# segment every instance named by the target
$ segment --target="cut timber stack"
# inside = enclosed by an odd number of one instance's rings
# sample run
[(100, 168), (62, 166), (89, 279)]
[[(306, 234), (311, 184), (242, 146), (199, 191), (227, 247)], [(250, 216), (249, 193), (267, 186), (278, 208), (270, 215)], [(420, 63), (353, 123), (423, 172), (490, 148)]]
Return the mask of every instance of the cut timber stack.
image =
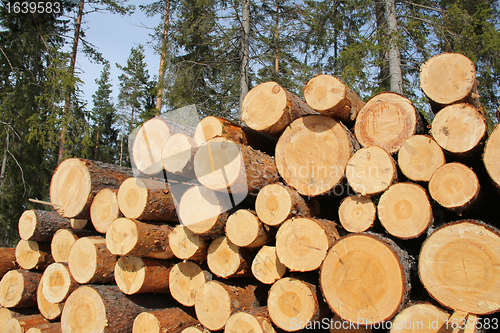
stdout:
[(380, 93), (365, 102), (340, 80), (330, 75), (317, 75), (304, 85), (303, 99), (274, 82), (264, 82), (249, 91), (242, 104), (243, 125), (215, 116), (204, 117), (195, 129), (156, 117), (143, 124), (131, 142), (135, 171), (75, 157), (62, 162), (55, 170), (50, 189), (51, 205), (57, 212), (29, 209), (20, 216), (18, 249), (2, 249), (0, 264), (0, 331), (15, 332), (206, 333), (210, 331), (239, 332), (394, 332), (465, 333), (495, 331), (500, 327), (500, 224), (496, 210), (500, 197), (500, 129), (488, 135), (483, 111), (478, 108), (474, 65), (465, 56), (447, 53), (432, 58), (421, 67), (421, 87), (436, 114), (427, 128), (418, 110), (407, 97), (388, 92)]

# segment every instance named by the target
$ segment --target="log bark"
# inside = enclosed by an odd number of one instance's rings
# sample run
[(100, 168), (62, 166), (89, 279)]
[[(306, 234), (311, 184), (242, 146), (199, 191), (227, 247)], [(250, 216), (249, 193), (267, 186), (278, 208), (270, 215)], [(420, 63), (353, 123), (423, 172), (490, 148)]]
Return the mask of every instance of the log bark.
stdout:
[(280, 175), (287, 184), (295, 189), (301, 194), (307, 196), (316, 196), (327, 193), (343, 180), (347, 164), (350, 158), (359, 147), (358, 143), (346, 127), (332, 118), (320, 115), (308, 115), (300, 118), (291, 123), (279, 138), (276, 148), (275, 162)]
[(70, 250), (72, 246), (79, 238), (92, 236), (96, 234), (94, 231), (83, 229), (59, 229), (54, 235), (51, 242), (51, 253), (53, 258), (55, 262), (68, 263), (68, 258)]
[(118, 189), (112, 189), (106, 188), (99, 191), (94, 198), (91, 206), (90, 211), (91, 221), (96, 231), (100, 233), (105, 234), (109, 225), (114, 220), (118, 218), (123, 216), (120, 210), (118, 205), (118, 201), (117, 197)]
[(204, 143), (198, 150), (195, 156), (194, 163), (194, 168), (197, 179), (201, 184), (214, 191), (225, 191), (230, 190), (233, 194), (238, 194), (243, 197), (248, 193), (256, 193), (264, 186), (279, 181), (279, 175), (272, 157), (248, 146), (236, 143), (221, 137), (216, 137)]
[(331, 75), (323, 74), (310, 79), (306, 84), (304, 88), (304, 98), (308, 105), (321, 114), (346, 122), (353, 122), (356, 118), (358, 113), (365, 104), (358, 95), (354, 92), (346, 85), (337, 78)]
[(346, 168), (346, 177), (349, 184), (354, 191), (361, 195), (366, 195), (371, 196), (379, 194), (383, 192), (397, 180), (397, 167), (396, 163), (389, 153), (377, 146), (370, 146), (359, 150), (350, 158)]
[(6, 273), (0, 282), (0, 305), (7, 308), (25, 308), (35, 306), (37, 305), (36, 296), (37, 287), (40, 281), (42, 274), (37, 272), (22, 270), (12, 270)]
[(418, 269), (419, 277), (429, 294), (441, 304), (447, 308), (456, 309), (480, 315), (494, 313), (500, 309), (500, 300), (497, 296), (500, 291), (500, 284), (497, 279), (488, 277), (500, 276), (500, 254), (496, 249), (500, 244), (500, 231), (477, 220), (461, 220), (456, 222), (446, 224), (437, 229), (424, 241), (419, 256)]
[(494, 129), (489, 136), (487, 140), (484, 148), (483, 159), (484, 164), (488, 174), (496, 188), (500, 190), (500, 126), (497, 125)]
[(397, 153), (406, 139), (424, 130), (420, 114), (417, 111), (410, 100), (398, 94), (385, 92), (377, 95), (370, 99), (360, 111), (356, 120), (354, 131), (357, 139), (362, 147), (376, 146), (380, 147), (390, 154)]
[(196, 293), (194, 305), (197, 317), (201, 324), (210, 330), (219, 330), (223, 328), (231, 315), (238, 311), (259, 306), (259, 302), (255, 294), (256, 287), (248, 284), (243, 287), (242, 286), (226, 284), (218, 281), (213, 280), (208, 282), (200, 289)]
[(353, 233), (360, 233), (366, 231), (372, 227), (375, 221), (377, 211), (375, 205), (371, 199), (366, 196), (353, 195), (344, 198), (341, 202), (338, 209), (339, 221), (343, 228), (347, 231)]
[(259, 248), (268, 243), (272, 239), (274, 239), (274, 230), (270, 229), (270, 227), (262, 223), (254, 212), (246, 209), (239, 209), (228, 217), (225, 229), (226, 236), (230, 242), (239, 247), (252, 248)]
[(432, 122), (430, 132), (435, 141), (439, 144), (444, 151), (460, 158), (471, 156), (482, 151), (487, 133), (487, 126), (485, 118), (476, 108), (469, 104), (465, 103), (449, 105), (442, 109), (434, 118)]
[(337, 313), (342, 319), (352, 323), (358, 323), (358, 319), (363, 320), (362, 325), (379, 323), (391, 319), (404, 305), (408, 300), (410, 288), (410, 271), (412, 263), (409, 255), (392, 241), (379, 235), (365, 233), (363, 234), (351, 234), (343, 237), (333, 245), (323, 263), (320, 272), (320, 285), (323, 296), (333, 312)]
[(68, 258), (68, 266), (71, 274), (76, 281), (81, 284), (94, 283), (108, 283), (113, 281), (114, 277), (114, 269), (117, 258), (109, 250), (106, 245), (106, 241), (103, 237), (97, 236), (92, 237), (84, 237), (77, 240), (71, 248)]
[(199, 261), (197, 262), (206, 261), (207, 251), (209, 245), (209, 241), (194, 233), (183, 225), (179, 224), (173, 228), (168, 237), (170, 248), (177, 259)]
[(296, 119), (307, 114), (318, 114), (297, 96), (289, 92), (278, 84), (270, 81), (258, 85), (249, 91), (249, 92), (244, 98), (242, 105), (242, 119), (251, 129), (275, 136), (279, 136), (284, 129), (292, 122)]
[(45, 297), (43, 293), (43, 283), (42, 278), (38, 284), (37, 291), (37, 303), (38, 309), (41, 315), (48, 320), (54, 320), (59, 318), (62, 312), (63, 307), (65, 303), (52, 303), (48, 301)]
[(45, 269), (41, 279), (43, 297), (49, 302), (54, 304), (63, 302), (73, 291), (79, 287), (78, 283), (72, 276), (67, 266), (61, 263), (53, 263)]
[(332, 245), (340, 236), (336, 228), (336, 224), (331, 221), (321, 219), (305, 218), (294, 218), (287, 221), (281, 225), (276, 235), (276, 252), (279, 259), (290, 271), (296, 271), (303, 272), (316, 270), (320, 267), (326, 255), (328, 250)]
[(203, 287), (205, 283), (212, 279), (212, 275), (208, 271), (204, 270), (194, 262), (187, 261), (185, 262), (180, 262), (174, 265), (170, 271), (169, 276), (169, 287), (172, 297), (181, 304), (185, 306), (191, 307), (195, 305), (195, 297), (197, 290)]
[(258, 308), (247, 310), (233, 314), (228, 320), (225, 326), (225, 332), (243, 332), (266, 333), (276, 333), (268, 314), (267, 307)]
[(160, 225), (149, 223), (144, 223), (136, 220), (124, 218), (119, 218), (112, 222), (108, 228), (106, 235), (106, 245), (110, 252), (115, 255), (126, 256), (134, 255), (132, 256), (150, 257), (160, 259), (168, 259), (174, 257), (168, 241), (168, 235), (172, 228), (167, 225)]
[(440, 146), (428, 135), (414, 135), (406, 140), (398, 153), (398, 165), (402, 173), (410, 180), (418, 182), (428, 182), (435, 170), (446, 163), (445, 156)]
[(0, 248), (0, 253), (2, 254), (0, 257), (0, 280), (8, 271), (17, 269), (18, 268), (18, 264), (17, 264), (15, 252), (16, 252), (15, 248), (9, 248), (4, 247)]
[(251, 259), (250, 254), (247, 249), (238, 247), (230, 242), (226, 236), (222, 236), (213, 240), (208, 249), (207, 260), (208, 267), (212, 273), (219, 277), (224, 278), (247, 277), (251, 276)]
[(393, 319), (391, 332), (397, 333), (408, 332), (417, 332), (415, 331), (424, 332), (424, 331), (431, 332), (437, 332), (443, 326), (450, 315), (447, 311), (432, 304), (420, 302), (410, 305), (397, 314)]
[(163, 169), (169, 173), (186, 177), (191, 179), (195, 178), (194, 167), (193, 160), (194, 162), (194, 157), (198, 149), (198, 147), (193, 138), (183, 133), (179, 133), (173, 135), (166, 141), (161, 153), (161, 156)]
[(132, 176), (132, 170), (105, 163), (77, 158), (70, 158), (63, 161), (56, 169), (52, 177), (50, 187), (50, 199), (58, 213), (64, 217), (79, 219), (90, 219), (90, 207), (94, 197), (102, 188), (118, 188), (123, 181)]
[(286, 266), (282, 264), (277, 255), (275, 246), (269, 246), (265, 245), (258, 251), (253, 260), (251, 268), (253, 276), (262, 283), (267, 284), (272, 284), (283, 277), (287, 270)]
[(393, 185), (383, 193), (379, 200), (377, 207), (377, 211), (380, 222), (389, 234), (402, 239), (408, 239), (417, 238), (428, 230), (433, 222), (433, 217), (432, 206), (424, 188), (419, 185), (412, 183), (398, 183)]
[(186, 328), (199, 323), (197, 319), (192, 315), (180, 308), (165, 308), (167, 309), (162, 309), (140, 313), (135, 319), (133, 324), (132, 333), (179, 333)]
[(174, 262), (149, 258), (143, 258), (132, 256), (126, 256), (118, 259), (115, 266), (114, 275), (117, 285), (123, 293), (129, 295), (143, 293), (169, 293), (169, 275)]
[(443, 207), (449, 210), (460, 214), (467, 209), (472, 207), (479, 197), (480, 185), (478, 178), (474, 171), (462, 163), (452, 162), (442, 166), (435, 171), (429, 183), (429, 193), (432, 198)]
[(50, 242), (55, 232), (60, 229), (65, 229), (70, 227), (70, 223), (69, 219), (63, 217), (54, 211), (34, 210), (27, 210), (20, 216), (18, 224), (19, 234), (21, 239), (42, 242)]
[(14, 333), (22, 333), (26, 332), (29, 328), (33, 327), (46, 325), (50, 323), (44, 317), (39, 314), (33, 314), (35, 315), (22, 316), (14, 318), (10, 318), (7, 322), (3, 332)]
[(34, 269), (39, 270), (43, 270), (49, 265), (54, 262), (52, 256), (50, 252), (50, 244), (45, 242), (27, 241), (21, 239), (18, 243), (16, 247), (16, 260), (19, 266), (24, 269), (29, 270)]

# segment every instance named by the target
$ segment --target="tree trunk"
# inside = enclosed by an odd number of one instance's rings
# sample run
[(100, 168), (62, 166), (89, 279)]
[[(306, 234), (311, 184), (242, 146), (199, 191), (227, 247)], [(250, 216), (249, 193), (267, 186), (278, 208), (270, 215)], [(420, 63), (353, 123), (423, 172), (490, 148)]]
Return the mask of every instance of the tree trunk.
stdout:
[(7, 308), (25, 308), (35, 306), (37, 305), (36, 295), (37, 287), (43, 274), (37, 272), (22, 270), (11, 270), (4, 275), (0, 282), (0, 305)]
[(251, 277), (251, 256), (247, 249), (240, 248), (233, 244), (224, 236), (214, 239), (208, 248), (207, 263), (210, 270), (213, 273), (217, 276), (222, 278)]
[(347, 164), (349, 159), (359, 146), (356, 140), (345, 126), (333, 119), (322, 115), (308, 115), (295, 120), (283, 133), (277, 143), (275, 162), (280, 175), (287, 184), (295, 189), (301, 194), (307, 196), (316, 196), (328, 193), (343, 180)]
[(118, 205), (118, 201), (117, 197), (118, 189), (112, 189), (106, 188), (99, 191), (95, 196), (92, 202), (90, 209), (90, 218), (93, 225), (96, 231), (100, 233), (105, 234), (109, 225), (114, 220), (118, 218), (123, 216), (120, 210)]
[(266, 333), (274, 333), (276, 332), (272, 324), (268, 314), (267, 307), (260, 307), (233, 314), (228, 320), (225, 326), (225, 331), (230, 332), (243, 332)]
[(198, 265), (193, 262), (187, 261), (185, 262), (180, 262), (174, 265), (170, 271), (169, 278), (169, 287), (172, 297), (181, 304), (185, 306), (191, 307), (195, 305), (195, 297), (197, 290), (203, 287), (206, 283), (212, 279), (212, 275), (208, 271), (204, 270)]
[(0, 248), (0, 253), (2, 254), (0, 257), (0, 280), (8, 271), (17, 269), (18, 266), (15, 253), (16, 252), (15, 248), (7, 248), (4, 247)]
[(53, 322), (55, 323), (50, 323), (41, 325), (38, 327), (34, 327), (30, 328), (25, 332), (28, 333), (60, 333), (62, 332), (60, 323), (58, 322)]
[(283, 265), (277, 256), (275, 246), (269, 246), (265, 245), (258, 251), (253, 260), (251, 268), (253, 276), (262, 283), (267, 284), (272, 284), (283, 277), (287, 269), (285, 265)]
[(16, 247), (16, 260), (19, 266), (24, 269), (29, 270), (34, 269), (38, 270), (42, 270), (54, 262), (53, 258), (50, 252), (50, 243), (21, 240), (20, 240)]
[(167, 49), (168, 29), (170, 14), (170, 0), (165, 0), (165, 13), (163, 19), (163, 29), (161, 45), (161, 52), (159, 72), (158, 81), (158, 90), (156, 99), (156, 103), (157, 115), (161, 114), (163, 94), (164, 82), (165, 71), (166, 67)]
[(366, 231), (372, 227), (375, 221), (377, 211), (375, 205), (371, 199), (366, 196), (353, 195), (344, 198), (341, 202), (338, 209), (339, 221), (343, 228), (350, 233), (358, 233)]
[(387, 24), (385, 12), (385, 0), (376, 0), (375, 5), (376, 22), (377, 32), (377, 37), (379, 49), (379, 67), (378, 82), (381, 89), (386, 91), (389, 90), (390, 85), (389, 82), (389, 68), (388, 49), (387, 44), (385, 40), (385, 32), (387, 28)]
[(228, 217), (225, 229), (226, 235), (229, 241), (238, 247), (255, 248), (261, 247), (266, 244), (274, 238), (274, 233), (269, 226), (263, 224), (252, 210), (239, 209)]
[(390, 87), (390, 91), (399, 94), (403, 94), (403, 88), (402, 86), (403, 82), (401, 66), (401, 61), (399, 47), (399, 42), (397, 22), (397, 16), (396, 5), (395, 0), (385, 0), (385, 10), (387, 23), (387, 27), (389, 38), (389, 48), (388, 55), (389, 65)]
[(59, 229), (54, 235), (51, 242), (51, 253), (53, 258), (55, 262), (68, 263), (68, 257), (72, 246), (79, 238), (91, 236), (97, 234), (93, 231), (82, 229)]
[(174, 255), (179, 259), (184, 260), (200, 261), (205, 261), (207, 257), (207, 250), (209, 245), (208, 240), (204, 239), (199, 235), (194, 233), (183, 225), (179, 224), (173, 228), (168, 237), (170, 246)]
[(36, 296), (38, 309), (41, 315), (48, 320), (54, 320), (60, 317), (64, 304), (65, 303), (52, 303), (47, 300), (44, 295), (43, 290), (43, 283), (42, 278), (39, 283), (37, 288), (37, 292)]
[(19, 219), (18, 228), (21, 239), (42, 242), (50, 242), (55, 232), (60, 229), (65, 229), (70, 227), (70, 223), (69, 219), (63, 217), (54, 211), (33, 210), (25, 210)]
[(4, 328), (3, 332), (14, 333), (22, 333), (26, 332), (29, 328), (38, 326), (50, 323), (44, 317), (39, 314), (33, 314), (35, 315), (22, 316), (14, 318), (10, 318), (7, 322)]
[(161, 155), (163, 169), (169, 173), (191, 179), (195, 179), (194, 166), (194, 157), (198, 149), (198, 147), (193, 138), (182, 133), (178, 133), (171, 136), (166, 142), (162, 150)]
[(240, 117), (241, 119), (242, 107), (244, 98), (247, 94), (249, 90), (249, 56), (250, 34), (250, 0), (242, 0), (242, 11), (241, 20), (242, 24), (241, 29), (241, 52), (240, 75), (240, 97), (239, 101), (240, 111)]
[(53, 263), (45, 269), (42, 278), (42, 282), (43, 286), (42, 291), (44, 298), (51, 303), (62, 303), (73, 291), (79, 287), (77, 282), (70, 273), (68, 266), (61, 263)]
[(168, 308), (150, 311), (141, 313), (135, 318), (133, 326), (132, 333), (140, 333), (144, 332), (159, 333), (179, 333), (186, 328), (199, 323), (199, 321), (192, 315), (180, 308), (177, 307), (173, 308)]

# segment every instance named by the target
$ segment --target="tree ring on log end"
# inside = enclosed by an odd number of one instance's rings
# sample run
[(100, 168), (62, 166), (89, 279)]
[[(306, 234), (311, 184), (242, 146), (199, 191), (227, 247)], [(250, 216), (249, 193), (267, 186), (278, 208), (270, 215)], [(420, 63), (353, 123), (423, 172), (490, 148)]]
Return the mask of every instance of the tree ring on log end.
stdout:
[(0, 305), (7, 308), (16, 306), (21, 300), (24, 289), (24, 276), (16, 270), (11, 270), (4, 275), (0, 281)]
[(127, 255), (136, 245), (138, 241), (138, 232), (136, 223), (128, 218), (118, 218), (111, 223), (106, 233), (106, 245), (109, 250), (112, 254), (119, 255)]
[[(219, 219), (219, 215), (225, 211), (224, 204), (219, 201), (220, 197), (213, 191), (202, 186), (194, 186), (186, 191), (181, 198), (179, 205), (179, 219), (186, 228), (197, 234), (202, 234), (212, 229)], [(229, 195), (227, 198), (227, 202), (229, 202)]]
[(161, 324), (154, 314), (147, 312), (141, 312), (134, 320), (132, 331), (134, 333), (161, 333)]
[(195, 310), (197, 318), (210, 330), (219, 330), (223, 328), (231, 314), (231, 299), (227, 291), (216, 281), (209, 281), (201, 288), (197, 290), (195, 298)]
[(61, 327), (63, 333), (77, 332), (81, 333), (104, 332), (105, 327), (107, 326), (106, 309), (100, 294), (89, 286), (81, 286), (69, 296), (65, 303), (61, 317)]
[[(97, 268), (97, 254), (94, 241), (90, 238), (84, 237), (77, 240), (73, 245), (68, 256), (68, 266), (71, 274), (78, 283), (84, 284), (89, 282), (93, 278)], [(101, 242), (105, 242), (103, 238)]]
[(255, 204), (255, 209), (260, 220), (264, 223), (271, 226), (278, 225), (287, 219), (291, 213), (292, 203), (292, 199), (290, 195), (283, 185), (279, 184), (270, 184), (261, 189), (258, 193)]
[[(147, 202), (148, 198), (148, 190), (144, 182), (139, 178), (131, 177), (133, 178), (129, 178), (122, 183), (118, 192), (117, 198), (120, 209), (124, 216), (131, 219), (138, 219), (143, 212)], [(166, 184), (165, 187), (166, 190)]]
[(137, 293), (141, 288), (144, 282), (145, 278), (145, 265), (143, 260), (139, 257), (131, 256), (126, 257), (121, 257), (117, 260), (114, 271), (115, 280), (120, 290), (124, 293), (129, 295)]

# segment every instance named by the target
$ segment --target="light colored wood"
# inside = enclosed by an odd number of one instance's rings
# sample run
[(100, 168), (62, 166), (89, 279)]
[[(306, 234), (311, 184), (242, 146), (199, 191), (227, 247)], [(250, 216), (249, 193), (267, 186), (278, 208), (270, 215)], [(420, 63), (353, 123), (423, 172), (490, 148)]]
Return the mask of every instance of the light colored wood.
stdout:
[(38, 284), (37, 291), (37, 304), (40, 314), (44, 317), (49, 320), (54, 320), (60, 317), (64, 304), (65, 303), (52, 303), (48, 301), (45, 297), (43, 293), (43, 283), (42, 278)]
[(411, 180), (428, 182), (435, 170), (446, 163), (444, 154), (440, 146), (429, 135), (415, 135), (408, 138), (404, 143), (398, 153), (398, 165), (404, 175)]
[(463, 328), (465, 328), (467, 324), (467, 321), (468, 313), (463, 311), (457, 310), (452, 313), (452, 314), (445, 322), (438, 331), (437, 333), (463, 333)]
[(308, 322), (311, 322), (319, 319), (320, 311), (315, 286), (311, 284), (296, 278), (287, 277), (279, 280), (274, 283), (269, 291), (269, 295), (267, 305), (270, 318), (276, 326), (288, 332), (299, 331), (306, 326)]
[(70, 228), (70, 223), (69, 219), (63, 217), (54, 211), (33, 210), (33, 209), (24, 211), (18, 222), (18, 228), (21, 239), (42, 242), (50, 242), (55, 232), (60, 229)]
[(7, 321), (3, 332), (10, 333), (22, 333), (26, 332), (29, 328), (37, 326), (42, 326), (50, 323), (44, 317), (39, 314), (33, 314), (35, 315), (20, 316), (15, 318), (11, 318)]
[(146, 221), (166, 221), (177, 222), (178, 218), (173, 195), (172, 194), (167, 183), (163, 181), (141, 178), (129, 178), (122, 183), (117, 194), (118, 205), (120, 210), (124, 216), (130, 219), (134, 219)]
[(99, 191), (94, 198), (90, 209), (91, 221), (96, 231), (105, 234), (110, 223), (117, 218), (123, 216), (120, 211), (118, 204), (117, 196), (118, 190), (105, 188)]
[(5, 326), (7, 322), (11, 317), (12, 319), (12, 314), (10, 310), (6, 308), (0, 307), (0, 329), (4, 329)]
[(179, 333), (184, 329), (198, 323), (198, 320), (180, 308), (167, 308), (163, 309), (153, 310), (140, 313), (134, 320), (132, 331), (132, 333)]
[(59, 322), (53, 322), (55, 323), (50, 323), (42, 325), (38, 327), (34, 327), (30, 328), (25, 332), (28, 333), (61, 333), (61, 326)]
[(211, 274), (206, 271), (202, 270), (200, 266), (193, 262), (188, 261), (184, 262), (180, 262), (174, 265), (170, 271), (169, 276), (169, 287), (172, 297), (182, 305), (192, 307), (195, 303), (195, 299), (196, 291), (204, 286), (207, 281), (211, 280)]
[(275, 161), (280, 175), (287, 184), (297, 190), (301, 195), (310, 196), (315, 196), (327, 193), (342, 181), (348, 161), (359, 145), (347, 128), (340, 123), (333, 119), (322, 115), (310, 115), (299, 118), (289, 125), (280, 137), (276, 147)]
[(276, 332), (268, 316), (267, 309), (268, 308), (262, 307), (246, 311), (238, 312), (232, 315), (228, 320), (225, 326), (224, 331), (225, 333), (240, 332), (268, 333), (274, 333)]
[(15, 248), (1, 247), (0, 250), (1, 255), (0, 258), (0, 278), (4, 276), (8, 271), (17, 269), (18, 268), (18, 264), (17, 264), (15, 252), (16, 252)]
[(488, 138), (485, 145), (484, 149), (483, 158), (483, 162), (488, 173), (490, 177), (497, 189), (500, 189), (500, 126), (497, 125), (491, 133)]
[(238, 247), (255, 248), (261, 247), (269, 242), (273, 238), (274, 234), (270, 227), (262, 223), (254, 212), (246, 209), (240, 209), (231, 214), (228, 218), (225, 228), (226, 235), (229, 241)]
[(183, 176), (187, 178), (195, 178), (193, 161), (198, 147), (193, 138), (183, 133), (177, 133), (167, 139), (161, 153), (161, 159), (164, 170), (170, 173)]
[(42, 274), (37, 272), (24, 270), (12, 270), (7, 272), (0, 281), (0, 305), (7, 308), (28, 308), (26, 307), (36, 306), (36, 295), (37, 287), (40, 281)]
[(222, 278), (245, 277), (251, 276), (251, 265), (249, 253), (244, 248), (240, 248), (230, 242), (226, 236), (222, 236), (213, 240), (208, 249), (207, 259), (207, 263), (210, 270), (213, 273), (217, 276)]
[(53, 258), (55, 262), (67, 263), (70, 250), (72, 246), (78, 239), (82, 237), (86, 237), (95, 235), (95, 232), (91, 230), (81, 229), (59, 229), (54, 235), (51, 242), (51, 253)]
[(438, 112), (435, 116), (432, 122), (430, 132), (435, 141), (447, 152), (461, 157), (471, 155), (481, 150), (483, 142), (487, 133), (487, 126), (485, 118), (476, 108), (469, 104), (465, 103), (448, 105)]
[(309, 218), (293, 218), (284, 222), (280, 227), (276, 235), (276, 252), (279, 259), (290, 271), (301, 271), (299, 272), (312, 271), (318, 269), (326, 256), (328, 250), (337, 239), (340, 238), (334, 222), (326, 220)]
[(246, 193), (256, 193), (264, 186), (278, 181), (279, 177), (274, 160), (271, 156), (245, 145), (239, 144), (222, 137), (216, 137), (205, 142), (198, 150), (194, 159), (194, 171), (199, 182), (203, 185), (212, 190), (219, 191), (225, 191), (229, 190), (234, 194), (240, 194), (244, 197)]
[(446, 224), (434, 231), (424, 242), (419, 255), (418, 268), (420, 279), (430, 295), (445, 307), (464, 311), (480, 315), (494, 313), (500, 309), (500, 279), (500, 254), (497, 250), (500, 245), (500, 231), (473, 220), (462, 220), (452, 223)]
[(159, 225), (150, 223), (146, 223), (126, 218), (118, 218), (111, 223), (106, 233), (106, 245), (110, 252), (115, 255), (125, 256), (130, 255), (155, 258), (160, 259), (168, 259), (174, 257), (173, 253), (169, 245), (168, 239), (168, 235), (172, 228), (167, 225)]
[(389, 234), (402, 239), (409, 239), (416, 238), (426, 232), (433, 222), (433, 217), (432, 206), (430, 202), (425, 189), (419, 185), (412, 183), (397, 183), (388, 188), (382, 195), (377, 206), (377, 211), (380, 222)]
[(251, 89), (244, 98), (241, 109), (242, 114), (241, 118), (250, 128), (271, 135), (278, 136), (291, 122), (300, 117), (307, 114), (315, 114), (316, 112), (297, 96), (289, 92), (277, 83), (269, 81), (260, 84)]
[(201, 325), (195, 325), (197, 326), (192, 326), (185, 329), (180, 333), (210, 333), (210, 331)]
[(116, 263), (114, 271), (115, 282), (122, 292), (128, 295), (142, 293), (169, 293), (169, 281), (168, 277), (173, 266), (173, 262), (148, 258), (143, 258), (132, 256), (125, 256), (119, 258)]
[(331, 75), (324, 74), (316, 76), (308, 81), (304, 88), (304, 98), (308, 105), (320, 113), (347, 122), (351, 122), (355, 120), (359, 111), (365, 104), (357, 94), (355, 93), (346, 85), (337, 78)]
[(70, 158), (63, 161), (56, 169), (52, 177), (50, 187), (50, 201), (60, 206), (56, 207), (58, 213), (65, 217), (79, 219), (86, 219), (90, 218), (90, 207), (94, 197), (102, 188), (118, 188), (121, 183), (126, 179), (132, 176), (132, 170), (105, 163), (77, 158)]
[(429, 59), (420, 66), (420, 87), (429, 99), (433, 102), (439, 105), (446, 105), (462, 101), (466, 101), (469, 97), (475, 84), (476, 78), (476, 70), (472, 61), (462, 54), (454, 53), (442, 53)]
[(462, 163), (452, 162), (444, 165), (437, 169), (429, 182), (429, 193), (432, 198), (442, 206), (449, 210), (460, 213), (473, 205), (477, 201), (480, 190), (480, 183), (474, 171)]
[(436, 333), (443, 326), (450, 315), (447, 311), (429, 303), (416, 303), (407, 307), (397, 314), (393, 319), (391, 333), (401, 333), (405, 332), (410, 333), (414, 332), (429, 333)]
[(408, 299), (410, 287), (410, 260), (408, 255), (392, 241), (375, 234), (348, 234), (335, 243), (329, 251), (322, 265), (320, 272), (320, 285), (323, 297), (333, 312), (338, 314), (342, 319), (354, 323), (359, 323), (365, 325), (378, 323), (391, 319), (402, 307)]
[(41, 280), (43, 297), (49, 302), (54, 304), (62, 302), (79, 286), (77, 282), (72, 276), (67, 266), (61, 263), (53, 263), (44, 270)]
[(341, 202), (338, 209), (339, 221), (345, 230), (352, 233), (358, 233), (363, 232), (371, 228), (375, 220), (377, 211), (374, 203), (368, 196), (353, 195), (344, 198)]
[(179, 224), (174, 227), (168, 236), (169, 242), (170, 247), (173, 253), (178, 259), (198, 261), (205, 261), (207, 256), (207, 250), (209, 245), (209, 241), (194, 233), (183, 225)]
[(423, 128), (418, 112), (410, 101), (404, 97), (394, 93), (385, 92), (377, 95), (371, 98), (360, 111), (356, 120), (354, 132), (359, 143), (364, 147), (375, 146), (379, 146), (390, 154), (398, 152), (405, 140), (413, 135), (418, 134)]
[(50, 250), (50, 244), (44, 242), (28, 241), (21, 239), (16, 246), (16, 250), (15, 254), (17, 263), (21, 268), (29, 270), (34, 269), (42, 270), (52, 263), (53, 263), (53, 259)]
[(330, 333), (338, 332), (343, 333), (372, 333), (372, 329), (371, 328), (356, 324), (351, 323), (347, 321), (343, 320), (337, 315), (335, 314), (329, 324), (330, 325), (329, 330)]
[(87, 219), (79, 219), (71, 218), (70, 220), (71, 228), (80, 230), (85, 229), (90, 229), (91, 227), (91, 222)]
[(397, 168), (396, 163), (389, 153), (377, 146), (370, 146), (358, 150), (348, 161), (345, 174), (348, 182), (352, 189), (361, 195), (375, 195), (383, 192), (397, 180)]
[(276, 246), (271, 246), (266, 245), (259, 249), (252, 262), (251, 270), (254, 277), (262, 283), (267, 284), (272, 284), (276, 281), (284, 276), (287, 270), (286, 266), (282, 264), (278, 257), (276, 253)]
[(109, 250), (106, 245), (106, 241), (103, 237), (97, 236), (91, 237), (82, 237), (75, 242), (71, 248), (68, 258), (68, 266), (71, 274), (76, 281), (81, 284), (94, 283), (108, 283), (114, 280), (114, 269), (117, 258)]

